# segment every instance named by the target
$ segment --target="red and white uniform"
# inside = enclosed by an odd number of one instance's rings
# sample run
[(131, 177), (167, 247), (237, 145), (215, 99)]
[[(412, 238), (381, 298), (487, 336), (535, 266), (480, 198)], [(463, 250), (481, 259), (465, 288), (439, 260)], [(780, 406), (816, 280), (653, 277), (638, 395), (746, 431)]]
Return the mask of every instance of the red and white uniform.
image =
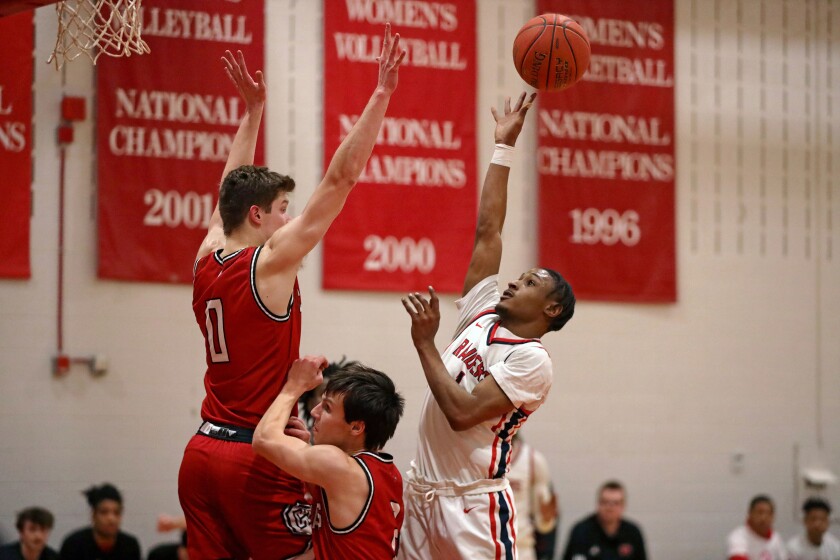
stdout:
[[(204, 381), (206, 393), (201, 412), (202, 419), (215, 425), (253, 430), (284, 384), (291, 363), (298, 358), (301, 327), (301, 305), (297, 280), (285, 315), (276, 315), (265, 307), (256, 288), (255, 271), (261, 247), (249, 247), (222, 257), (219, 250), (197, 261), (194, 271), (193, 310), (205, 341), (207, 368)], [(179, 476), (179, 496), (187, 519), (189, 554), (201, 558), (239, 557), (252, 559), (293, 557), (307, 547), (309, 531), (303, 484), (253, 452), (250, 443), (227, 441), (196, 434), (186, 448)]]
[(801, 534), (789, 540), (787, 544), (787, 548), (790, 556), (790, 560), (840, 560), (840, 540), (827, 532), (823, 534), (822, 542), (819, 547), (815, 546), (811, 543), (806, 535)]
[(517, 513), (515, 520), (516, 538), (516, 546), (519, 560), (534, 560), (536, 556), (536, 533), (546, 533), (554, 529), (557, 521), (555, 516), (545, 520), (541, 514), (540, 503), (546, 503), (551, 500), (552, 494), (550, 471), (546, 458), (522, 439), (518, 438), (514, 443), (511, 463), (507, 476), (515, 500)]
[(404, 514), (403, 499), (403, 481), (398, 469), (394, 466), (392, 456), (383, 453), (361, 452), (353, 456), (364, 471), (369, 485), (368, 500), (359, 516), (349, 527), (336, 528), (330, 520), (328, 500), (322, 488), (316, 486), (312, 488), (312, 535), (315, 558), (319, 560), (391, 560), (395, 558), (399, 543), (399, 533), (402, 526)]
[(289, 367), (299, 356), (301, 329), (301, 307), (299, 287), (296, 279), (287, 314), (281, 316), (271, 313), (261, 301), (255, 285), (255, 269), (260, 247), (249, 247), (221, 258), (219, 250), (197, 261), (194, 277), (193, 308), (197, 322), (205, 339), (207, 368), (204, 381), (206, 394), (201, 411), (202, 419), (215, 423), (226, 424), (253, 429), (279, 393), (285, 381)]
[(761, 536), (744, 524), (728, 534), (727, 543), (728, 552), (726, 557), (730, 560), (788, 560), (788, 553), (781, 537), (778, 533), (774, 532), (768, 537)]
[(457, 301), (459, 318), (456, 336), (441, 356), (449, 373), (466, 391), (471, 392), (486, 375), (491, 375), (516, 408), (502, 416), (460, 432), (453, 431), (431, 392), (427, 392), (421, 415), (417, 458), (407, 476), (406, 503), (406, 522), (403, 532), (401, 557), (410, 559), (443, 558), (515, 558), (514, 506), (505, 474), (509, 466), (512, 437), (525, 421), (545, 401), (552, 382), (552, 367), (550, 357), (538, 339), (522, 339), (499, 325), (499, 316), (493, 311), (500, 298), (496, 274), (480, 282), (466, 295)]

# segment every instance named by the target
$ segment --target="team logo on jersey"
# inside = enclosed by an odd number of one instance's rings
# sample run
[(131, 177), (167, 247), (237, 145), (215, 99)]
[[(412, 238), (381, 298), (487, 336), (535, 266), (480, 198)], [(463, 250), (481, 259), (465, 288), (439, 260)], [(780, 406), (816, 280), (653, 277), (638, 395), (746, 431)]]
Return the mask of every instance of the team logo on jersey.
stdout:
[(293, 535), (311, 535), (310, 514), (311, 505), (298, 501), (296, 503), (286, 506), (283, 512), (283, 519), (286, 526)]
[(475, 346), (471, 345), (469, 340), (465, 340), (453, 351), (453, 355), (459, 358), (463, 362), (467, 372), (480, 381), (488, 374), (483, 363), (483, 360)]
[(619, 556), (624, 557), (628, 557), (632, 555), (634, 550), (632, 544), (626, 543), (620, 545), (618, 549)]

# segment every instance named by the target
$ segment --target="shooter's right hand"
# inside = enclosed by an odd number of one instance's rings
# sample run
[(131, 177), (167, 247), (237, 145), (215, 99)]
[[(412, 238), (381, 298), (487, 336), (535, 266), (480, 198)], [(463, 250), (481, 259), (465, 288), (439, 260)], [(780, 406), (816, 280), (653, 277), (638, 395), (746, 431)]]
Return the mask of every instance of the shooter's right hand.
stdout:
[(491, 112), (496, 122), (496, 127), (494, 133), (495, 142), (498, 144), (504, 144), (510, 146), (514, 146), (523, 126), (525, 117), (536, 97), (536, 93), (532, 93), (526, 101), (526, 93), (522, 92), (513, 108), (511, 108), (511, 101), (510, 97), (505, 98), (504, 114), (500, 117), (495, 107), (491, 107)]

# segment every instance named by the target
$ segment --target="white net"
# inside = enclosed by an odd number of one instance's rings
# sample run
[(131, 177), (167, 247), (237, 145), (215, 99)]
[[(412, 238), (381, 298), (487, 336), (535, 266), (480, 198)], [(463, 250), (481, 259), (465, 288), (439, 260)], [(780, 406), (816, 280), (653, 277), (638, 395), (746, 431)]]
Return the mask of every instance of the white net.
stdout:
[(141, 0), (62, 0), (55, 5), (58, 16), (58, 32), (55, 48), (47, 63), (54, 62), (58, 70), (65, 62), (73, 60), (84, 53), (95, 64), (100, 55), (105, 54), (116, 57), (129, 56), (133, 53), (138, 55), (150, 52), (148, 45), (141, 38), (142, 19), (141, 15)]

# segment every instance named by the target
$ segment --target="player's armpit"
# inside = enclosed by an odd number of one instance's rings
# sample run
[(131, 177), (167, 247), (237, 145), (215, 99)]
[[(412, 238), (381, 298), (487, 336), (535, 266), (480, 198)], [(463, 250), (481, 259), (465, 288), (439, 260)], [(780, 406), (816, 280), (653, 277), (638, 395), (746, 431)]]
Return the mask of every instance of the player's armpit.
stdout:
[(196, 256), (195, 261), (199, 260), (205, 256), (220, 248), (224, 245), (225, 239), (224, 231), (221, 223), (210, 226), (207, 234), (201, 244)]

